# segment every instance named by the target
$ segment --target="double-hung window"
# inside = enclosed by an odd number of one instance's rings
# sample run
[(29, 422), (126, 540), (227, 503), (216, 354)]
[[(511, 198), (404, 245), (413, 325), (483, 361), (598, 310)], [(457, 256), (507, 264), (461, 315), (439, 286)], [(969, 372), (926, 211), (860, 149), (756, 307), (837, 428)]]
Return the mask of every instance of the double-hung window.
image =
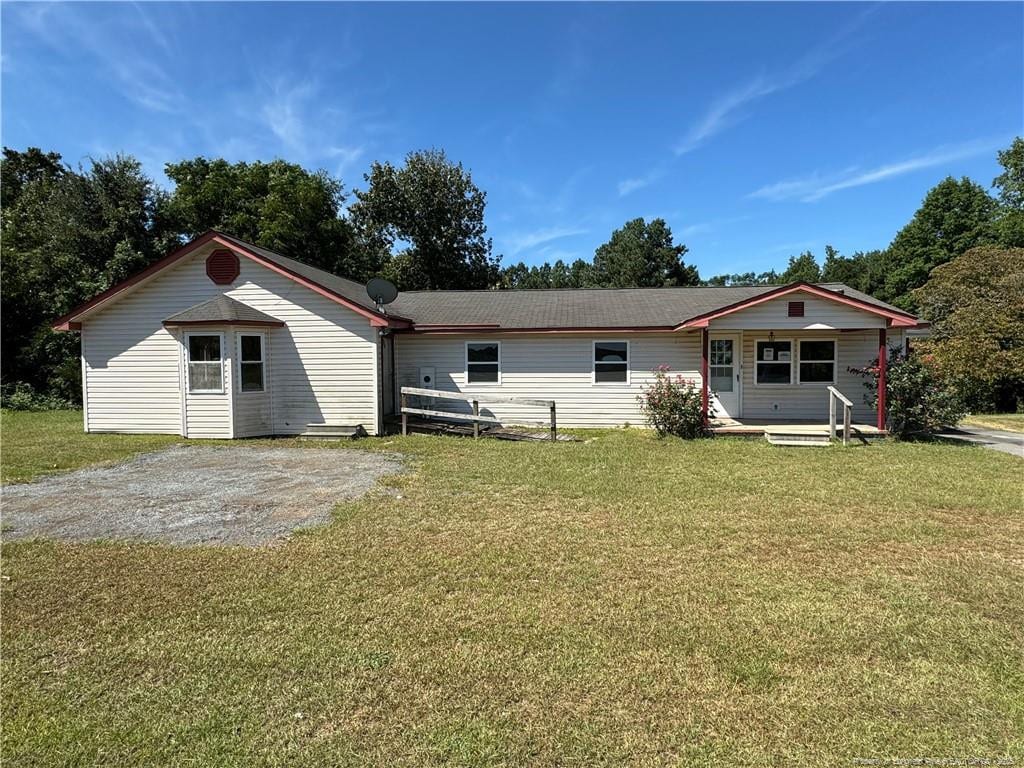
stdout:
[(593, 346), (593, 380), (595, 384), (629, 384), (629, 341), (594, 341)]
[(466, 342), (466, 381), (470, 384), (500, 384), (500, 342)]
[(223, 369), (221, 352), (222, 344), (222, 338), (220, 334), (188, 334), (187, 339), (188, 367), (188, 388), (190, 393), (223, 393)]
[(764, 340), (755, 341), (756, 356), (755, 361), (756, 372), (755, 379), (757, 385), (787, 385), (792, 383), (792, 341)]
[(834, 384), (836, 380), (836, 342), (832, 340), (800, 340), (799, 345), (799, 383)]
[(239, 334), (239, 388), (241, 392), (263, 392), (265, 384), (264, 379), (264, 336), (260, 334)]

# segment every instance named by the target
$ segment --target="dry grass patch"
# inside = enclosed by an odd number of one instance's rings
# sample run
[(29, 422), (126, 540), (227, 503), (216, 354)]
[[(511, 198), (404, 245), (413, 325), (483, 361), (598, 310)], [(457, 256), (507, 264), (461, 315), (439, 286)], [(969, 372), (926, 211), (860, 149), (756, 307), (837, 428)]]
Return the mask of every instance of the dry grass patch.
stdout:
[(658, 441), (639, 431), (595, 433), (583, 444), (524, 444), (428, 437), (367, 441), (364, 446), (408, 454), (413, 471), (390, 480), (396, 490), (340, 507), (334, 523), (271, 550), (175, 549), (146, 545), (5, 544), (3, 594), (3, 753), (14, 764), (110, 764), (593, 765), (850, 764), (855, 757), (1024, 757), (1024, 522), (1020, 460), (969, 446), (884, 444), (848, 449), (787, 450), (744, 440)]

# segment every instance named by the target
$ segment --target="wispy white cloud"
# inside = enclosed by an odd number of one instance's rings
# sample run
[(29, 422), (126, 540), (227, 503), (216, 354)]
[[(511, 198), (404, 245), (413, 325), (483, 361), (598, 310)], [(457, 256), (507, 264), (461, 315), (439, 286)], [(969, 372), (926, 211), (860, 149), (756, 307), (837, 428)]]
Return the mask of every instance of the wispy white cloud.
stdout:
[(155, 22), (141, 6), (135, 5), (136, 14), (115, 13), (101, 17), (92, 7), (85, 13), (75, 4), (26, 4), (18, 7), (15, 22), (51, 48), (60, 53), (76, 48), (80, 49), (100, 64), (122, 95), (136, 104), (150, 111), (173, 114), (183, 112), (187, 106), (185, 96), (160, 59), (172, 58), (176, 51), (175, 45), (160, 23)]
[(638, 177), (625, 179), (619, 182), (618, 187), (618, 193), (621, 198), (641, 189), (653, 184), (662, 178), (666, 172), (664, 168), (656, 168), (643, 175)]
[(866, 170), (855, 166), (836, 173), (825, 175), (816, 172), (804, 177), (784, 180), (758, 188), (747, 197), (778, 201), (795, 199), (805, 202), (815, 202), (841, 190), (868, 185), (924, 169), (940, 166), (981, 154), (992, 152), (1004, 144), (1004, 140), (970, 141), (960, 145), (939, 147), (928, 152)]
[(772, 73), (762, 73), (720, 95), (712, 101), (706, 112), (698, 118), (683, 137), (673, 147), (674, 153), (678, 156), (694, 151), (714, 136), (746, 119), (748, 115), (747, 106), (770, 95), (792, 88), (813, 78), (831, 62), (846, 52), (853, 34), (878, 7), (874, 6), (860, 14), (826, 40), (812, 48), (787, 69)]
[(524, 251), (534, 249), (554, 241), (587, 233), (588, 230), (577, 227), (549, 227), (522, 233), (514, 234), (507, 237), (508, 248), (510, 255), (518, 255)]

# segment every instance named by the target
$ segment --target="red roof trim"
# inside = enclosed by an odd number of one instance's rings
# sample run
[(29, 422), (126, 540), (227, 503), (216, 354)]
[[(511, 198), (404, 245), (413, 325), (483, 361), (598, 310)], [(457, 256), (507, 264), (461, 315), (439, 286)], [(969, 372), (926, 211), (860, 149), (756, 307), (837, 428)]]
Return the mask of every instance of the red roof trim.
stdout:
[(547, 327), (508, 328), (495, 325), (414, 325), (409, 332), (420, 334), (494, 333), (522, 334), (527, 333), (661, 333), (670, 333), (676, 329), (671, 326), (644, 326), (622, 327), (613, 326)]
[(214, 242), (246, 257), (344, 306), (369, 319), (372, 326), (402, 328), (410, 326), (410, 322), (404, 318), (393, 318), (381, 315), (357, 304), (335, 292), (286, 268), (269, 261), (241, 245), (228, 240), (212, 230), (201, 235), (134, 275), (104, 291), (55, 321), (52, 326), (55, 330), (68, 331), (81, 329), (81, 324), (73, 319), (83, 313), (113, 298), (125, 290), (151, 277), (207, 243)]
[(893, 327), (913, 327), (917, 325), (917, 321), (912, 315), (887, 309), (846, 295), (804, 282), (798, 282), (775, 289), (751, 298), (691, 318), (678, 325), (675, 330), (707, 327), (712, 320), (725, 316), (798, 291), (839, 302), (888, 319)]

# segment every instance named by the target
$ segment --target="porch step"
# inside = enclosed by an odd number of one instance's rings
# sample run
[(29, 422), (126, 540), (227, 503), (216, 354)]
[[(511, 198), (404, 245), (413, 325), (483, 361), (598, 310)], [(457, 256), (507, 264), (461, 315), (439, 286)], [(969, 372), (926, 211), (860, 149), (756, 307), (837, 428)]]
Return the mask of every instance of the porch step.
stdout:
[(354, 439), (368, 436), (362, 425), (337, 425), (322, 423), (306, 425), (303, 432), (299, 434), (299, 439)]
[(827, 446), (831, 445), (828, 429), (820, 431), (804, 429), (800, 430), (781, 428), (765, 428), (765, 435), (768, 442), (774, 445), (804, 447)]

